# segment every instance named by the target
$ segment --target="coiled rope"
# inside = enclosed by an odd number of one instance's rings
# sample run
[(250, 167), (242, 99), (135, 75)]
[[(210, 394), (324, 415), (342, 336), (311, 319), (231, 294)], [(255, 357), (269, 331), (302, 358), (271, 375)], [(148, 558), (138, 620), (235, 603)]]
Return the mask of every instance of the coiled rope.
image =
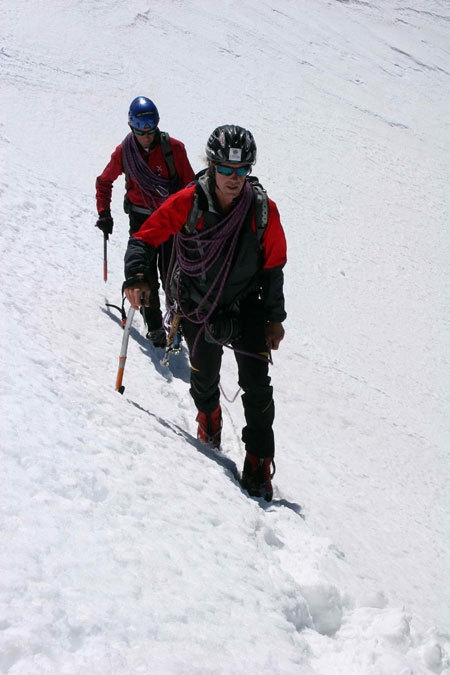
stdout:
[[(251, 187), (246, 181), (241, 197), (235, 207), (221, 220), (213, 226), (189, 233), (180, 231), (175, 238), (175, 254), (182, 274), (189, 278), (198, 278), (204, 276), (221, 260), (217, 275), (210, 285), (201, 301), (192, 312), (186, 313), (182, 310), (183, 316), (195, 324), (207, 324), (220, 301), (229, 274), (244, 221), (253, 199), (253, 192)], [(181, 307), (180, 275), (177, 285), (177, 303)], [(201, 253), (198, 260), (192, 260), (192, 253)]]
[[(182, 274), (178, 275), (175, 299), (177, 313), (191, 322), (202, 326), (195, 339), (192, 349), (193, 354), (198, 341), (202, 333), (208, 330), (207, 326), (220, 301), (235, 255), (240, 233), (253, 200), (253, 188), (246, 180), (240, 199), (233, 209), (221, 220), (213, 226), (189, 233), (182, 230), (175, 235), (173, 249), (166, 282), (166, 296), (170, 297), (170, 281), (176, 260)], [(204, 277), (221, 259), (222, 261), (217, 273), (199, 304), (190, 313), (183, 307), (181, 281), (182, 275), (192, 278)], [(240, 353), (255, 358), (271, 362), (271, 355), (249, 353), (235, 347), (217, 342)], [(191, 255), (196, 253), (200, 255), (198, 260), (193, 260)]]
[(124, 165), (131, 178), (135, 181), (139, 188), (144, 201), (147, 207), (152, 210), (156, 209), (166, 199), (169, 194), (169, 188), (170, 180), (163, 177), (159, 176), (152, 171), (142, 156), (137, 141), (131, 131), (122, 142), (122, 149)]

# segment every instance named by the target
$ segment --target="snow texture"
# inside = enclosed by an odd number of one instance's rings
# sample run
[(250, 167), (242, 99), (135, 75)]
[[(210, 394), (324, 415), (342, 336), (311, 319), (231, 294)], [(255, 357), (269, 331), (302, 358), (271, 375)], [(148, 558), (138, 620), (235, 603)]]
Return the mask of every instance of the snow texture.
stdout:
[[(450, 675), (449, 322), (449, 141), (450, 9), (447, 0), (207, 0), (45, 0), (4, 0), (2, 6), (1, 91), (1, 375), (0, 672), (10, 675), (225, 675)], [(243, 494), (232, 473), (242, 468), (244, 452), (240, 438), (243, 416), (237, 389), (234, 355), (225, 353), (222, 378), (224, 421), (222, 453), (205, 450), (196, 441), (195, 410), (189, 394), (189, 363), (185, 352), (173, 358), (168, 369), (160, 365), (161, 353), (146, 341), (141, 316), (134, 317), (121, 397), (114, 388), (122, 335), (118, 313), (104, 302), (119, 304), (128, 221), (122, 210), (123, 180), (117, 181), (113, 195), (114, 232), (108, 246), (108, 282), (103, 282), (103, 241), (95, 224), (94, 182), (125, 134), (129, 102), (138, 94), (153, 97), (161, 113), (161, 127), (184, 142), (195, 171), (204, 167), (204, 145), (210, 133), (218, 124), (235, 123), (253, 130), (259, 152), (255, 172), (279, 207), (288, 240), (286, 337), (271, 367), (276, 403), (277, 468), (274, 503), (262, 503)]]

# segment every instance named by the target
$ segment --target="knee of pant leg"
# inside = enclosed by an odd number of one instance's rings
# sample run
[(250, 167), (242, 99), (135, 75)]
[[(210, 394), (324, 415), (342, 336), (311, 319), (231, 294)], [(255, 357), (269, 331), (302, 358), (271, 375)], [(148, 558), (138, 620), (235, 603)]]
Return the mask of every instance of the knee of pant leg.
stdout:
[(258, 387), (245, 391), (241, 398), (245, 409), (247, 407), (256, 409), (262, 412), (268, 411), (272, 407), (274, 406), (273, 395), (273, 387), (269, 385), (270, 386)]
[(249, 358), (250, 363), (247, 364), (245, 368), (241, 367), (239, 370), (239, 384), (244, 392), (254, 392), (257, 396), (259, 391), (263, 391), (267, 389), (271, 389), (271, 379), (268, 370), (268, 365), (265, 363), (256, 359)]
[(261, 445), (269, 448), (266, 454), (270, 455), (271, 448), (273, 448), (273, 425), (275, 417), (275, 405), (272, 397), (264, 400), (252, 400), (243, 397), (244, 416), (246, 423), (243, 432), (243, 441), (253, 447)]
[(213, 412), (219, 406), (220, 398), (220, 392), (218, 388), (212, 388), (205, 390), (198, 390), (192, 382), (189, 392), (198, 410), (207, 413)]
[(197, 368), (191, 364), (190, 389), (190, 393), (198, 409), (207, 412), (215, 409), (218, 405), (220, 396), (219, 383), (219, 375), (212, 373), (207, 367)]

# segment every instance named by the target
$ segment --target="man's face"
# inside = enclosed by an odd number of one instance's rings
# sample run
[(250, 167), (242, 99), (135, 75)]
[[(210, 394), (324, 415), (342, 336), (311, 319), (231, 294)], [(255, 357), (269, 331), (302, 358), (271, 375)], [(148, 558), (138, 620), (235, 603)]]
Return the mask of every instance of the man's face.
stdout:
[(131, 129), (138, 143), (144, 150), (148, 150), (153, 142), (155, 135), (156, 131), (156, 127), (151, 128), (147, 127), (142, 130), (136, 129), (130, 126)]
[(218, 190), (226, 200), (232, 200), (239, 195), (242, 190), (246, 177), (251, 171), (251, 165), (245, 164), (225, 163), (215, 166), (215, 174), (216, 186)]

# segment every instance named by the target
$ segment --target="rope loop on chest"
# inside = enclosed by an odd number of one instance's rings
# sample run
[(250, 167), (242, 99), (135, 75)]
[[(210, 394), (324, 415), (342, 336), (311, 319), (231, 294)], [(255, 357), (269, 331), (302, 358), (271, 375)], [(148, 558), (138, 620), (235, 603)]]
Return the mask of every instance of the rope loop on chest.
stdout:
[(219, 267), (215, 277), (207, 288), (204, 296), (196, 308), (187, 318), (196, 323), (203, 323), (207, 322), (218, 305), (234, 259), (240, 234), (246, 217), (253, 201), (253, 192), (251, 187), (246, 181), (241, 197), (233, 209), (222, 219), (214, 225), (197, 230), (192, 233), (179, 232), (175, 238), (175, 254), (181, 273), (188, 278), (205, 278), (207, 273), (219, 263)]

